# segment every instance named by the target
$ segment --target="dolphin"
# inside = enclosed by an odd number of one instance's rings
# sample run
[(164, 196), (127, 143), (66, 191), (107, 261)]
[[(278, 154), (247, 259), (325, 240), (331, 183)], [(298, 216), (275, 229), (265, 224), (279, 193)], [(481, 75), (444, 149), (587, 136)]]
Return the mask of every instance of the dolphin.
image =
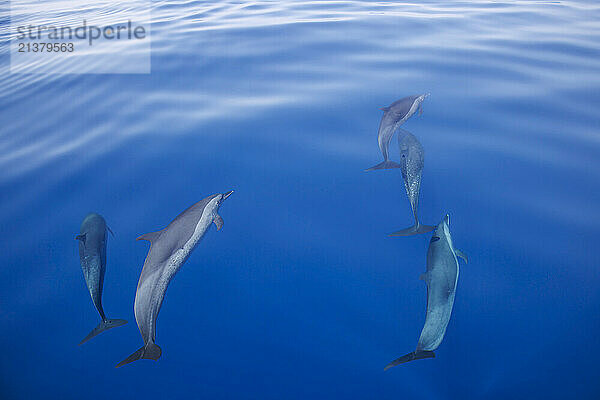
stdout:
[(218, 214), (218, 210), (223, 201), (231, 195), (233, 190), (223, 194), (219, 193), (207, 197), (191, 206), (180, 214), (163, 230), (142, 235), (136, 240), (145, 240), (150, 242), (151, 246), (144, 263), (137, 287), (134, 305), (134, 311), (137, 324), (144, 342), (143, 346), (117, 365), (116, 368), (140, 359), (148, 359), (157, 360), (162, 354), (161, 348), (155, 344), (156, 328), (156, 320), (165, 296), (166, 290), (170, 282), (192, 251), (203, 237), (213, 222), (219, 231), (223, 225), (223, 220)]
[(424, 152), (422, 147), (416, 137), (406, 130), (399, 128), (398, 142), (401, 156), (400, 167), (407, 195), (412, 209), (415, 222), (413, 226), (390, 234), (390, 236), (408, 236), (416, 234), (429, 232), (436, 228), (433, 226), (420, 224), (417, 215), (422, 172), (424, 165)]
[(81, 225), (80, 234), (75, 237), (79, 242), (79, 248), (80, 262), (84, 277), (94, 305), (99, 313), (102, 320), (79, 344), (80, 345), (106, 330), (126, 324), (127, 320), (117, 319), (108, 319), (104, 312), (102, 304), (102, 298), (103, 284), (106, 267), (106, 250), (107, 228), (108, 228), (104, 219), (101, 215), (95, 213), (91, 213), (86, 216)]
[(447, 214), (437, 227), (431, 239), (428, 250), (426, 272), (418, 278), (427, 283), (427, 306), (426, 319), (415, 351), (407, 354), (393, 361), (386, 366), (384, 370), (409, 361), (435, 357), (434, 351), (438, 348), (443, 339), (452, 311), (459, 272), (459, 266), (457, 256), (467, 261), (467, 257), (460, 251), (454, 248), (449, 229), (449, 217)]
[(401, 167), (396, 163), (389, 160), (389, 144), (396, 129), (412, 116), (415, 112), (419, 111), (420, 116), (422, 113), (422, 103), (429, 94), (422, 94), (409, 96), (396, 101), (389, 106), (381, 108), (384, 113), (380, 122), (378, 134), (378, 144), (384, 158), (383, 162), (365, 170), (370, 171), (380, 169), (389, 169)]

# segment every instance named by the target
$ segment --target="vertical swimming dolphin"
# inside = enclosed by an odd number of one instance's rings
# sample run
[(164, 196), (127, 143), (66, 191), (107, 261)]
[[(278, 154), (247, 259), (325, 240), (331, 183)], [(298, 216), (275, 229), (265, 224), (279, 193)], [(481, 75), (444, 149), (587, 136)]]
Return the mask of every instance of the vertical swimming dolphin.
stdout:
[(80, 345), (106, 330), (126, 324), (127, 320), (117, 319), (108, 319), (105, 315), (102, 304), (102, 298), (103, 284), (106, 266), (106, 250), (107, 226), (103, 217), (95, 213), (91, 213), (86, 216), (81, 225), (80, 232), (76, 237), (79, 242), (79, 246), (80, 262), (84, 277), (93, 302), (102, 319), (98, 326), (91, 331), (79, 344)]
[(213, 222), (219, 231), (223, 225), (223, 220), (218, 214), (218, 210), (223, 201), (229, 197), (233, 191), (222, 194), (215, 194), (207, 197), (187, 209), (180, 214), (163, 230), (142, 235), (136, 240), (148, 240), (151, 244), (138, 282), (134, 305), (135, 318), (144, 342), (143, 346), (117, 365), (116, 368), (140, 359), (148, 359), (157, 360), (162, 354), (161, 348), (155, 344), (157, 318), (168, 286), (173, 277), (205, 234)]
[(421, 225), (418, 218), (418, 208), (420, 188), (423, 166), (424, 168), (424, 152), (421, 145), (414, 135), (407, 131), (399, 128), (399, 133), (398, 140), (401, 158), (400, 165), (402, 175), (406, 191), (412, 210), (415, 222), (413, 226), (390, 234), (390, 236), (407, 236), (416, 234), (429, 232), (436, 228), (435, 226)]
[(415, 112), (419, 111), (420, 115), (422, 114), (422, 103), (429, 94), (422, 94), (405, 97), (393, 103), (388, 107), (381, 108), (384, 113), (380, 122), (378, 134), (378, 144), (384, 158), (383, 162), (365, 170), (370, 171), (380, 169), (388, 169), (401, 167), (396, 163), (389, 160), (389, 144), (396, 129), (412, 116)]
[(395, 360), (386, 366), (385, 370), (402, 363), (414, 360), (435, 357), (434, 351), (438, 348), (443, 339), (448, 324), (450, 319), (454, 301), (459, 272), (459, 266), (457, 256), (467, 261), (466, 255), (454, 248), (449, 229), (449, 217), (447, 214), (437, 227), (431, 239), (428, 250), (426, 272), (419, 277), (426, 282), (427, 286), (427, 306), (426, 319), (415, 351), (407, 354)]

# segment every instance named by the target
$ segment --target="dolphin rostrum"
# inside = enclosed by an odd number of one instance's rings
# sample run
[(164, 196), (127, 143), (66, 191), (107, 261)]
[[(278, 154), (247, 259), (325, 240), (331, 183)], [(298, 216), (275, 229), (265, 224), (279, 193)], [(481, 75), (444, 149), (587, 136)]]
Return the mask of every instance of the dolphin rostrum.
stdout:
[(427, 283), (427, 305), (426, 320), (415, 351), (407, 354), (393, 361), (385, 367), (385, 371), (392, 367), (409, 361), (435, 357), (434, 351), (438, 348), (443, 339), (452, 311), (459, 272), (459, 266), (457, 256), (467, 261), (467, 257), (460, 251), (454, 248), (449, 229), (449, 218), (447, 214), (436, 228), (429, 245), (427, 256), (427, 271), (419, 277)]
[(436, 228), (435, 226), (425, 225), (420, 225), (418, 217), (418, 208), (420, 188), (422, 172), (424, 165), (424, 152), (421, 145), (414, 135), (407, 131), (399, 128), (399, 133), (398, 140), (401, 158), (400, 165), (402, 175), (406, 191), (412, 210), (415, 222), (413, 226), (390, 234), (390, 236), (408, 236), (416, 234), (429, 232)]
[(409, 96), (396, 101), (389, 106), (381, 108), (384, 113), (380, 122), (378, 134), (378, 144), (384, 158), (383, 162), (365, 170), (370, 171), (380, 169), (388, 169), (401, 167), (396, 163), (389, 160), (389, 144), (396, 129), (412, 116), (415, 112), (419, 111), (420, 116), (422, 113), (422, 103), (429, 94), (416, 95)]
[(142, 347), (117, 365), (116, 368), (140, 359), (148, 359), (157, 360), (162, 354), (161, 348), (155, 344), (156, 330), (156, 322), (168, 285), (176, 273), (205, 234), (213, 222), (219, 231), (223, 225), (223, 220), (218, 214), (218, 210), (223, 201), (231, 195), (233, 191), (222, 194), (215, 194), (207, 197), (182, 212), (163, 230), (142, 235), (136, 240), (147, 240), (152, 244), (146, 257), (137, 288), (134, 305), (134, 311), (137, 324), (144, 342)]
[(126, 324), (127, 320), (117, 319), (108, 319), (104, 312), (102, 304), (102, 298), (103, 284), (106, 267), (106, 251), (107, 229), (108, 228), (104, 219), (101, 215), (95, 213), (91, 213), (86, 216), (81, 225), (80, 232), (76, 237), (79, 242), (79, 246), (80, 262), (84, 277), (94, 305), (99, 313), (102, 320), (79, 344), (80, 345), (86, 342), (95, 336), (106, 330)]

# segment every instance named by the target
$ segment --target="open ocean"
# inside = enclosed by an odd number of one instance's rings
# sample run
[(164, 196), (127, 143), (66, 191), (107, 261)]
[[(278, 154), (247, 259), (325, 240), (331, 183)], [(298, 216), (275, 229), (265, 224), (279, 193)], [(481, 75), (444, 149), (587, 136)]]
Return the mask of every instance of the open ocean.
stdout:
[[(600, 399), (600, 27), (600, 5), (597, 1), (405, 2), (331, 1), (152, 1), (151, 74), (10, 74), (10, 2), (0, 8), (0, 399), (568, 399)], [(421, 116), (414, 115), (402, 127), (416, 136), (426, 151), (419, 210), (421, 223), (436, 224), (449, 212), (453, 244), (469, 256), (469, 264), (462, 262), (452, 317), (435, 359), (414, 361), (383, 372), (387, 363), (415, 349), (425, 319), (426, 285), (417, 278), (424, 270), (430, 234), (388, 238), (389, 233), (412, 225), (412, 216), (399, 169), (363, 172), (383, 159), (376, 142), (382, 108), (403, 97), (428, 92)], [(164, 352), (158, 361), (141, 360), (115, 370), (114, 366), (142, 345), (133, 313), (133, 300), (148, 244), (134, 240), (142, 234), (162, 229), (183, 210), (210, 194), (236, 191), (220, 208), (224, 229), (211, 228), (169, 286), (157, 325), (157, 342)], [(75, 237), (86, 213), (100, 212), (116, 235), (109, 236), (103, 302), (108, 317), (128, 319), (128, 324), (104, 333), (81, 346), (76, 345), (100, 321), (84, 282)], [(391, 160), (399, 160), (395, 136), (390, 145)], [(73, 0), (73, 19), (87, 3)]]

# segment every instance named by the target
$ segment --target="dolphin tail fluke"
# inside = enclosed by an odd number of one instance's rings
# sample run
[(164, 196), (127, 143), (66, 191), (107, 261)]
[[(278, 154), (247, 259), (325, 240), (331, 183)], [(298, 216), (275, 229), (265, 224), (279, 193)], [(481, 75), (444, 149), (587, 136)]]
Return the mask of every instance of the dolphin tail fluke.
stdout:
[(146, 359), (157, 360), (161, 357), (162, 351), (160, 347), (154, 343), (149, 343), (146, 348), (143, 358)]
[(400, 364), (415, 360), (431, 358), (435, 358), (435, 353), (432, 351), (425, 351), (415, 351), (407, 354), (393, 361), (386, 366), (383, 370), (386, 370)]
[(145, 347), (143, 346), (124, 360), (117, 364), (115, 368), (118, 368), (122, 366), (132, 362), (143, 358), (144, 354)]
[(115, 368), (118, 368), (122, 366), (137, 360), (144, 359), (158, 360), (163, 352), (160, 347), (154, 343), (149, 343), (142, 347), (128, 357), (124, 360), (117, 364)]
[(127, 320), (117, 319), (108, 319), (100, 322), (79, 344), (80, 345), (88, 341), (99, 334), (109, 329), (116, 327), (121, 326), (127, 323)]
[(400, 168), (400, 166), (398, 163), (388, 160), (374, 166), (365, 170), (366, 171), (370, 171), (382, 169), (389, 169)]
[(389, 236), (409, 236), (429, 232), (435, 229), (435, 226), (426, 225), (422, 225), (418, 224), (420, 225), (414, 225), (408, 228), (398, 231), (389, 234)]

